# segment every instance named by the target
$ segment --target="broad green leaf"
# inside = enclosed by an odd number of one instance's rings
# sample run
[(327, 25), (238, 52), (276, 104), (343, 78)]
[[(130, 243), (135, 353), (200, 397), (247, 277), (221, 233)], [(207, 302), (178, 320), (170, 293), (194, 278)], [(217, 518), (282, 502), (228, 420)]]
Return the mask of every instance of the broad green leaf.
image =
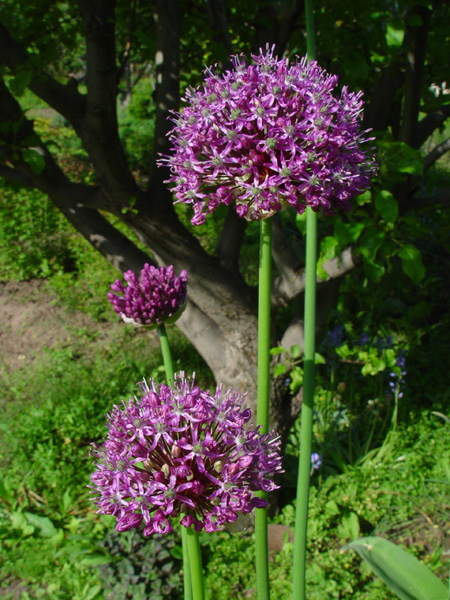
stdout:
[(183, 554), (182, 547), (179, 545), (175, 545), (170, 551), (170, 553), (173, 558), (181, 560), (183, 558)]
[(384, 266), (377, 263), (371, 260), (365, 259), (363, 261), (365, 270), (369, 278), (376, 283), (380, 282), (385, 272)]
[(354, 541), (347, 545), (344, 549), (353, 549), (368, 563), (373, 570), (401, 600), (447, 600), (448, 593), (447, 586), (439, 579), (424, 565), (412, 555), (385, 539), (378, 537), (366, 537)]
[(299, 358), (301, 354), (299, 343), (291, 346), (291, 356), (294, 358)]
[(381, 139), (377, 141), (378, 153), (381, 161), (389, 170), (396, 171), (403, 174), (408, 174), (423, 175), (423, 158), (420, 151), (409, 146), (403, 142), (392, 141), (391, 139)]
[(281, 346), (279, 346), (270, 349), (270, 354), (272, 355), (276, 355), (284, 353), (288, 354), (288, 353), (287, 349)]
[(44, 159), (36, 150), (29, 148), (22, 150), (22, 157), (25, 162), (29, 165), (33, 172), (38, 175), (44, 169), (46, 164)]
[(397, 220), (399, 211), (398, 204), (392, 193), (387, 190), (380, 190), (375, 193), (375, 206), (377, 210), (381, 215), (385, 221), (389, 223), (393, 223)]
[(90, 587), (89, 587), (86, 592), (84, 596), (85, 600), (93, 600), (102, 590), (102, 586), (98, 584), (95, 585)]
[(289, 387), (292, 393), (295, 393), (302, 386), (303, 382), (303, 370), (299, 367), (297, 367), (292, 370), (290, 374), (291, 380)]
[(99, 566), (110, 563), (113, 560), (111, 556), (102, 554), (93, 554), (80, 560), (80, 564), (86, 566)]
[(405, 28), (403, 20), (395, 20), (387, 23), (386, 36), (386, 41), (388, 46), (392, 48), (398, 48), (402, 45), (405, 33)]
[(287, 369), (287, 367), (285, 364), (281, 363), (276, 365), (275, 365), (273, 370), (273, 374), (275, 378), (285, 373)]
[(338, 240), (333, 236), (326, 236), (322, 241), (320, 247), (320, 257), (317, 264), (317, 274), (321, 279), (325, 280), (329, 277), (323, 266), (328, 260), (335, 257), (338, 244)]
[(315, 352), (315, 364), (325, 364), (326, 362), (325, 358), (320, 354), (317, 352)]
[(354, 512), (350, 512), (350, 513), (342, 517), (341, 523), (338, 527), (337, 532), (340, 538), (344, 540), (348, 539), (355, 540), (360, 533), (360, 528), (358, 515)]
[(58, 531), (52, 522), (48, 517), (43, 517), (28, 512), (24, 512), (28, 522), (28, 523), (38, 529), (41, 536), (43, 537), (50, 538), (58, 535)]
[(295, 220), (297, 228), (298, 228), (300, 232), (304, 235), (306, 234), (306, 214), (307, 216), (306, 210), (300, 215), (301, 214), (296, 214)]
[(403, 271), (417, 284), (425, 277), (425, 268), (423, 264), (420, 251), (412, 244), (405, 244), (401, 249), (398, 256), (401, 258)]
[(373, 261), (375, 258), (378, 250), (382, 244), (385, 238), (385, 232), (377, 228), (373, 228), (366, 231), (362, 236), (360, 240), (359, 248), (362, 255), (367, 259)]
[(356, 241), (359, 237), (364, 227), (364, 223), (359, 223), (352, 221), (349, 223), (345, 223), (340, 220), (336, 220), (334, 230), (335, 236), (338, 240), (341, 245), (345, 245), (350, 244)]
[(360, 206), (367, 204), (372, 202), (372, 194), (370, 190), (366, 190), (363, 194), (361, 194), (355, 198), (356, 203)]

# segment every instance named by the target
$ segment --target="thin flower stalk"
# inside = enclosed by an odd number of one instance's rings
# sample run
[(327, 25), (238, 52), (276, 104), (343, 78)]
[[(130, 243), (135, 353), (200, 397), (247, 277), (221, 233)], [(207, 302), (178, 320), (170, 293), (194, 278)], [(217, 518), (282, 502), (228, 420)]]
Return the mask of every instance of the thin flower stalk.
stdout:
[[(306, 567), (308, 511), (311, 464), (315, 368), (316, 304), (317, 239), (317, 213), (307, 208), (306, 223), (306, 272), (304, 314), (304, 356), (303, 397), (301, 415), (300, 449), (297, 485), (295, 527), (293, 565), (293, 600), (306, 600)], [(307, 50), (309, 59), (314, 61), (316, 52), (314, 23), (313, 0), (305, 0), (305, 5), (307, 33)]]
[[(270, 378), (270, 322), (272, 235), (272, 217), (260, 222), (260, 249), (258, 303), (258, 359), (257, 392), (257, 421), (263, 432), (267, 433), (269, 426)], [(255, 520), (255, 543), (256, 571), (257, 592), (259, 600), (269, 600), (270, 596), (268, 564), (268, 518), (267, 507), (256, 509)], [(262, 497), (267, 500), (267, 493), (262, 492)]]
[[(193, 600), (192, 592), (191, 569), (189, 554), (189, 543), (187, 529), (183, 527), (181, 528), (182, 546), (183, 557), (184, 593), (184, 600)], [(174, 381), (174, 375), (173, 362), (165, 324), (163, 323), (157, 327), (157, 332), (159, 337), (165, 370), (166, 376), (166, 382), (169, 384)]]

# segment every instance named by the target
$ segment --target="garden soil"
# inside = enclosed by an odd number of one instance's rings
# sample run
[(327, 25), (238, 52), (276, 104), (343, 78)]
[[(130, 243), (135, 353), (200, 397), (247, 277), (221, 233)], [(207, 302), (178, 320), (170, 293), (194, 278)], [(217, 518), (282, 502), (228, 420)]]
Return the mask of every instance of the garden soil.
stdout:
[(73, 338), (73, 332), (78, 328), (86, 328), (99, 330), (107, 335), (116, 324), (108, 322), (102, 323), (96, 322), (85, 313), (73, 311), (69, 311), (60, 305), (53, 295), (45, 291), (45, 282), (40, 280), (32, 280), (20, 282), (0, 282), (0, 365), (10, 370), (28, 367), (44, 349), (60, 346), (71, 345)]

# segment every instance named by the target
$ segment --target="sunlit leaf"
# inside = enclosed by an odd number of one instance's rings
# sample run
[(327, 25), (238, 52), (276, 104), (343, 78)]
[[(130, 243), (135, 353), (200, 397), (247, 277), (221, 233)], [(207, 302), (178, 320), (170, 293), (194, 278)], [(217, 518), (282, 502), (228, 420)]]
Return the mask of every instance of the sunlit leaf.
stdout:
[(448, 594), (447, 586), (434, 575), (429, 569), (413, 556), (389, 541), (379, 537), (366, 537), (354, 541), (347, 545), (344, 549), (353, 549), (368, 563), (373, 570), (401, 600), (447, 600)]

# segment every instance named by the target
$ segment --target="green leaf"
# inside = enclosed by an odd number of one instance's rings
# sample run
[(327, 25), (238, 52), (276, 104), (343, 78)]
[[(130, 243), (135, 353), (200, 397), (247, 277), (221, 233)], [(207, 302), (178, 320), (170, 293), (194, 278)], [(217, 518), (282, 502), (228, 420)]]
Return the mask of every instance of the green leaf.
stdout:
[(86, 566), (99, 566), (110, 563), (113, 560), (111, 556), (103, 554), (97, 553), (98, 554), (93, 554), (84, 558), (80, 559), (80, 564)]
[(384, 266), (377, 263), (371, 260), (365, 259), (363, 261), (365, 270), (369, 278), (376, 283), (380, 282), (385, 272)]
[(366, 231), (363, 235), (360, 241), (360, 251), (363, 256), (367, 259), (373, 261), (375, 258), (378, 250), (382, 244), (385, 238), (385, 232), (377, 228), (373, 228)]
[(273, 370), (273, 374), (275, 378), (285, 373), (287, 369), (287, 367), (285, 364), (281, 363), (276, 365), (275, 365)]
[(358, 515), (353, 511), (342, 517), (341, 523), (337, 530), (339, 537), (344, 540), (347, 539), (355, 540), (360, 533), (360, 528)]
[(301, 354), (299, 343), (291, 346), (291, 356), (294, 358), (299, 358)]
[(300, 232), (304, 235), (306, 234), (306, 216), (307, 214), (306, 210), (300, 215), (301, 214), (296, 214), (295, 220), (297, 228), (298, 228)]
[(46, 165), (45, 160), (36, 150), (29, 148), (22, 150), (22, 159), (29, 165), (33, 172), (37, 175), (42, 172)]
[(317, 272), (319, 277), (324, 280), (328, 279), (328, 275), (323, 267), (324, 263), (330, 259), (336, 257), (336, 252), (338, 245), (338, 240), (333, 236), (326, 236), (322, 241), (320, 247), (320, 257), (317, 264)]
[(402, 45), (405, 33), (405, 29), (404, 22), (398, 19), (388, 23), (387, 25), (386, 36), (385, 34), (387, 45), (391, 48), (398, 48)]
[(27, 526), (27, 521), (25, 516), (22, 512), (18, 511), (14, 511), (11, 515), (11, 525), (13, 529), (23, 529)]
[(412, 244), (405, 244), (401, 249), (398, 256), (401, 258), (403, 271), (412, 279), (415, 284), (419, 284), (425, 276), (425, 268), (423, 264), (420, 251)]
[(175, 545), (170, 551), (171, 556), (176, 559), (182, 560), (183, 556), (183, 554), (182, 547), (179, 545)]
[(325, 358), (320, 354), (317, 352), (315, 352), (315, 364), (325, 364), (326, 362)]
[(284, 353), (288, 354), (288, 350), (285, 348), (281, 346), (279, 346), (270, 349), (270, 354), (273, 355), (278, 355)]
[(25, 511), (25, 515), (29, 524), (37, 528), (39, 532), (42, 537), (50, 538), (58, 535), (58, 531), (52, 522), (48, 517), (39, 516)]
[(353, 221), (349, 223), (345, 223), (338, 219), (335, 223), (334, 233), (338, 241), (341, 245), (345, 245), (350, 244), (356, 242), (364, 228), (364, 223), (357, 223)]
[(15, 75), (9, 82), (9, 87), (14, 96), (19, 97), (23, 95), (30, 82), (31, 78), (31, 72), (22, 70)]
[(304, 370), (299, 367), (297, 367), (292, 370), (290, 374), (291, 380), (289, 387), (292, 393), (295, 393), (302, 386), (303, 382), (303, 371)]
[(354, 541), (347, 545), (344, 549), (353, 549), (368, 563), (373, 570), (401, 600), (447, 600), (448, 593), (447, 588), (430, 570), (413, 556), (389, 541), (379, 537), (366, 537)]
[(375, 206), (377, 210), (381, 215), (385, 221), (389, 223), (393, 223), (397, 220), (399, 211), (398, 204), (392, 193), (387, 190), (380, 190), (375, 193)]
[(403, 174), (423, 175), (423, 158), (420, 151), (409, 146), (403, 142), (397, 142), (390, 139), (380, 139), (377, 143), (378, 152), (381, 162), (391, 171), (396, 171)]

